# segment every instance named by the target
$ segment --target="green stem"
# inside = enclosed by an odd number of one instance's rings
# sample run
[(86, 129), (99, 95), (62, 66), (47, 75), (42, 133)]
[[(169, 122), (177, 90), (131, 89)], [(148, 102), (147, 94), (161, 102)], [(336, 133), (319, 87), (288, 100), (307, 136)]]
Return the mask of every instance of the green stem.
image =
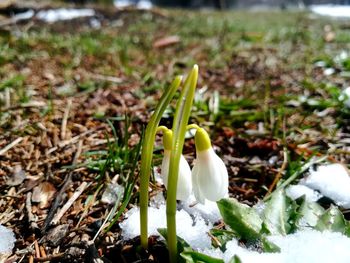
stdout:
[(165, 126), (158, 126), (156, 130), (156, 132), (160, 132), (160, 131), (164, 133), (164, 132), (168, 131), (168, 128)]
[(186, 130), (194, 129), (198, 130), (200, 127), (196, 124), (190, 124), (186, 126)]
[(142, 145), (141, 161), (140, 182), (140, 214), (141, 244), (144, 249), (148, 249), (148, 191), (150, 176), (153, 151), (155, 136), (157, 131), (157, 127), (165, 109), (166, 109), (174, 95), (176, 91), (180, 85), (182, 80), (182, 76), (177, 76), (171, 84), (169, 88), (165, 91), (160, 100), (154, 112), (146, 129), (145, 134), (145, 138)]
[(184, 143), (187, 125), (190, 115), (197, 82), (198, 76), (198, 66), (195, 65), (185, 81), (184, 86), (176, 106), (176, 110), (174, 118), (173, 127), (172, 149), (171, 154), (169, 168), (169, 172), (167, 190), (166, 210), (167, 216), (167, 223), (168, 245), (170, 262), (174, 263), (177, 262), (177, 246), (176, 223), (176, 200), (177, 184), (180, 159)]

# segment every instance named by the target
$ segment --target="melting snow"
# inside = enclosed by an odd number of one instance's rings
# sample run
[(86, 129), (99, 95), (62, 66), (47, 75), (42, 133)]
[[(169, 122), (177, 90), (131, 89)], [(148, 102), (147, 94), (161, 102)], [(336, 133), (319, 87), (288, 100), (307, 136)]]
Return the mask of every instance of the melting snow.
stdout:
[(286, 195), (290, 197), (291, 199), (295, 200), (301, 197), (301, 196), (305, 196), (306, 201), (311, 202), (315, 202), (321, 198), (322, 196), (321, 194), (316, 191), (315, 191), (304, 185), (291, 185), (286, 188)]
[[(9, 229), (1, 225), (0, 226), (0, 259), (2, 254), (11, 254), (14, 247), (14, 242), (16, 241), (14, 233)], [(1, 259), (0, 261), (1, 263)]]
[[(192, 248), (200, 252), (216, 258), (224, 259), (225, 262), (229, 262), (235, 254), (241, 259), (243, 263), (307, 263), (311, 262), (324, 263), (332, 262), (343, 263), (349, 262), (350, 254), (350, 239), (342, 234), (328, 231), (323, 232), (307, 229), (299, 231), (296, 233), (284, 236), (271, 236), (267, 238), (281, 249), (281, 253), (260, 253), (240, 246), (237, 240), (234, 239), (226, 243), (226, 251), (222, 252), (219, 248), (214, 249), (211, 245), (211, 239), (207, 234), (215, 223), (221, 218), (219, 211), (215, 202), (206, 202), (205, 205), (199, 204), (195, 204), (195, 200), (193, 196), (184, 203), (182, 209), (178, 211), (176, 215), (177, 227), (177, 234), (190, 244)], [(287, 195), (293, 199), (296, 199), (304, 195), (308, 201), (312, 202), (316, 201), (324, 195), (333, 200), (336, 204), (346, 208), (350, 208), (350, 179), (348, 171), (342, 164), (330, 164), (319, 166), (317, 170), (310, 169), (310, 174), (305, 178), (301, 180), (299, 185), (295, 185), (289, 186), (286, 190)], [(149, 235), (159, 235), (157, 228), (166, 228), (166, 208), (163, 195), (159, 193), (150, 202), (156, 205), (160, 208), (149, 207), (148, 213), (149, 223), (148, 229)], [(139, 221), (139, 208), (135, 207), (126, 214), (126, 218), (120, 225), (124, 239), (130, 239), (138, 236), (140, 232)], [(264, 203), (260, 202), (255, 207), (258, 212), (264, 210)]]
[(269, 240), (273, 242), (281, 248), (280, 261), (276, 262), (291, 263), (308, 263), (312, 262), (323, 263), (335, 262), (340, 263), (344, 263), (349, 262), (350, 256), (350, 239), (340, 233), (330, 232), (327, 231), (323, 232), (312, 230), (304, 230), (291, 235), (270, 237)]
[(344, 101), (344, 105), (348, 108), (350, 108), (350, 87), (347, 87), (347, 88), (343, 90), (342, 94), (340, 95), (339, 100)]
[(348, 171), (343, 165), (339, 164), (331, 164), (319, 166), (317, 170), (310, 169), (310, 175), (300, 181), (300, 184), (304, 185), (312, 189), (317, 190), (323, 195), (331, 199), (338, 205), (346, 209), (350, 209), (350, 179)]
[(139, 9), (151, 9), (153, 6), (151, 2), (152, 1), (146, 0), (115, 0), (114, 3), (115, 6), (119, 8), (122, 8), (134, 5)]
[(197, 203), (195, 198), (194, 195), (191, 195), (188, 200), (184, 203), (183, 209), (191, 215), (198, 216), (199, 216), (208, 221), (214, 224), (215, 223), (219, 221), (222, 217), (216, 203), (208, 200), (205, 200), (205, 204)]
[(310, 8), (312, 12), (313, 12), (320, 15), (335, 17), (340, 18), (350, 17), (350, 6), (338, 5), (312, 5)]
[(21, 13), (18, 14), (14, 16), (14, 19), (17, 21), (29, 19), (33, 17), (34, 15), (34, 11), (32, 10), (28, 10), (28, 11)]
[[(204, 249), (210, 247), (211, 243), (211, 239), (206, 233), (212, 228), (212, 224), (207, 224), (202, 217), (195, 216), (193, 221), (191, 216), (184, 210), (181, 210), (176, 212), (177, 231), (177, 235), (184, 239), (187, 242), (195, 249)], [(132, 239), (140, 234), (140, 211), (138, 207), (134, 207), (126, 215), (127, 219), (124, 220), (120, 225), (122, 230), (122, 234), (124, 239)], [(148, 212), (148, 231), (149, 235), (159, 235), (157, 228), (166, 228), (166, 205), (162, 205), (158, 208), (149, 207)]]
[(218, 249), (209, 249), (199, 250), (203, 253), (216, 258), (222, 258), (228, 263), (232, 257), (236, 255), (242, 260), (242, 263), (253, 263), (257, 262), (262, 263), (308, 263), (312, 262), (323, 263), (335, 262), (340, 263), (344, 263), (349, 262), (350, 254), (350, 239), (340, 233), (328, 232), (329, 231), (321, 232), (313, 230), (305, 230), (285, 236), (272, 236), (267, 238), (281, 248), (281, 253), (259, 253), (239, 246), (237, 240), (231, 240), (226, 245), (226, 251), (223, 252)]
[(53, 23), (62, 20), (68, 20), (81, 17), (87, 17), (94, 16), (96, 12), (92, 9), (76, 9), (58, 8), (60, 9), (43, 10), (39, 11), (36, 16), (39, 19), (49, 23)]

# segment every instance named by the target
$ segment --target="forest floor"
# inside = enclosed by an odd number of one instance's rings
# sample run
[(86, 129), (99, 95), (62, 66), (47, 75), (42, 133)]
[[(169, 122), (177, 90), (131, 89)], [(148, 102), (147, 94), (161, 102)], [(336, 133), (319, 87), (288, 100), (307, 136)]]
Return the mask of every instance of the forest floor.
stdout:
[[(317, 17), (307, 12), (270, 11), (266, 12), (231, 11), (227, 12), (170, 10), (158, 9), (145, 11), (132, 9), (120, 10), (97, 8), (93, 17), (48, 23), (35, 19), (22, 20), (16, 23), (0, 23), (0, 132), (0, 224), (13, 229), (17, 240), (11, 262), (44, 262), (49, 260), (59, 262), (95, 262), (99, 257), (116, 262), (131, 262), (141, 259), (163, 262), (156, 257), (166, 251), (164, 246), (155, 244), (154, 255), (135, 252), (134, 243), (127, 244), (121, 240), (118, 222), (122, 221), (124, 212), (138, 203), (139, 143), (144, 128), (162, 93), (175, 75), (187, 73), (194, 63), (199, 65), (199, 83), (190, 121), (201, 125), (209, 131), (215, 150), (224, 161), (229, 172), (230, 181), (229, 194), (248, 204), (254, 204), (275, 188), (278, 178), (286, 179), (314, 156), (326, 156), (329, 161), (348, 164), (350, 155), (349, 111), (343, 91), (350, 85), (350, 21)], [(104, 192), (115, 181), (123, 188), (132, 187), (127, 196), (121, 192), (116, 204), (102, 198)], [(111, 211), (116, 220), (108, 231), (103, 231), (91, 242)], [(193, 139), (187, 139), (183, 153), (191, 163), (194, 157)], [(157, 138), (153, 167), (159, 167), (162, 155), (161, 138)], [(173, 104), (167, 111), (161, 123), (171, 128)], [(75, 194), (76, 198), (66, 212), (60, 215), (56, 212)], [(150, 186), (151, 195), (164, 190), (163, 186), (153, 180)]]

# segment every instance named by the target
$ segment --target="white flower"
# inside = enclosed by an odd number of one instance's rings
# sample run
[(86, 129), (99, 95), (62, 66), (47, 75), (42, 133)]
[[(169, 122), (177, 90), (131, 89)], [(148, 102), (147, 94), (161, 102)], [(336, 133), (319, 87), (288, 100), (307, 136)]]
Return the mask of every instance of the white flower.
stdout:
[[(181, 155), (179, 167), (179, 172), (178, 176), (177, 189), (176, 199), (184, 201), (187, 200), (190, 195), (192, 191), (191, 170), (189, 165), (183, 155)], [(167, 188), (168, 186), (168, 181), (169, 167), (171, 151), (165, 149), (164, 152), (164, 156), (161, 167), (161, 174), (163, 178), (165, 187)]]
[(194, 166), (192, 170), (192, 181), (194, 194), (196, 198), (200, 203), (204, 204), (205, 199), (215, 202), (225, 197), (228, 193), (228, 173), (224, 162), (220, 159), (211, 146), (210, 140), (208, 135), (203, 128), (199, 128), (196, 133), (195, 138), (197, 153), (196, 151), (197, 157)]

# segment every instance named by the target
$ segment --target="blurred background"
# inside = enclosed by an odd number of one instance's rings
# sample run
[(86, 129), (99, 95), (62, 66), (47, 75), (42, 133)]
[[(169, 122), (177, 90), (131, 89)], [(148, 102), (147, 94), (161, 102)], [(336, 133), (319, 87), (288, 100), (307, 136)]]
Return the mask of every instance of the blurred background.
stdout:
[(66, 0), (69, 2), (83, 3), (92, 2), (106, 2), (113, 3), (118, 6), (119, 5), (136, 5), (144, 2), (144, 4), (148, 3), (148, 4), (167, 7), (175, 7), (198, 8), (209, 7), (222, 9), (229, 8), (242, 8), (259, 7), (257, 6), (266, 7), (278, 7), (282, 8), (293, 7), (303, 8), (310, 5), (321, 4), (338, 4), (342, 5), (346, 4), (350, 4), (350, 0), (332, 0), (334, 1), (326, 0), (259, 0), (194, 0), (130, 0)]
[[(215, 8), (219, 9), (238, 8), (255, 8), (259, 7), (263, 8), (267, 8), (271, 7), (284, 9), (287, 8), (304, 8), (313, 5), (327, 4), (346, 5), (350, 5), (350, 0), (276, 0), (62, 0), (65, 2), (79, 4), (89, 4), (93, 3), (102, 4), (110, 4), (119, 7), (123, 7), (133, 5), (137, 5), (145, 7), (157, 6), (166, 7), (200, 8)], [(27, 2), (32, 2), (34, 1), (16, 0), (0, 0), (0, 7), (7, 6), (14, 3), (19, 4), (24, 4)], [(38, 0), (33, 2), (50, 2), (48, 1)], [(53, 2), (59, 2), (58, 0)]]

